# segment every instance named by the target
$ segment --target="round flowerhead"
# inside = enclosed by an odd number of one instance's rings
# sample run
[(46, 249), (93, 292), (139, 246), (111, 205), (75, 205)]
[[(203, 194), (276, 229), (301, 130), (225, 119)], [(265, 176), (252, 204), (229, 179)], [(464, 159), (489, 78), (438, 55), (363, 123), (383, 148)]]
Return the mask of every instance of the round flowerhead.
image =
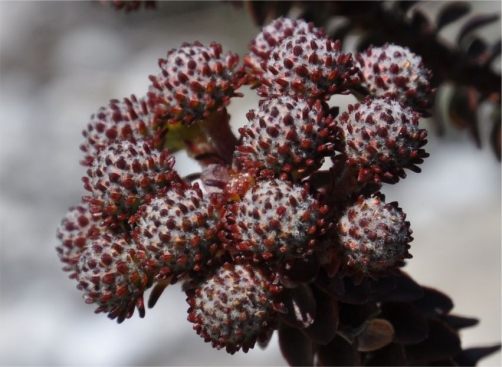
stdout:
[(194, 324), (194, 328), (201, 337), (218, 349), (226, 348), (227, 352), (232, 354), (241, 349), (245, 352), (254, 347), (255, 342), (267, 339), (268, 333), (275, 328), (277, 324), (273, 301), (274, 291), (271, 281), (271, 277), (265, 271), (250, 265), (237, 265), (225, 263), (209, 275), (191, 283), (187, 292), (187, 301), (190, 306), (188, 320)]
[(151, 140), (136, 140), (130, 137), (128, 140), (116, 141), (112, 142), (107, 146), (99, 150), (95, 156), (88, 156), (84, 163), (88, 166), (87, 177), (83, 177), (84, 188), (93, 194), (83, 198), (91, 203), (93, 215), (103, 214), (108, 216), (108, 224), (116, 224), (115, 218), (119, 221), (128, 219), (142, 203), (147, 195), (155, 194), (160, 188), (180, 183), (179, 175), (173, 170), (174, 162), (174, 157), (170, 157), (167, 151), (158, 152), (154, 149)]
[(345, 92), (348, 86), (358, 82), (357, 74), (357, 68), (353, 66), (351, 54), (343, 54), (340, 41), (333, 41), (329, 39), (320, 37), (315, 33), (292, 35), (284, 39), (281, 43), (272, 50), (268, 59), (262, 63), (262, 67), (265, 71), (261, 79), (262, 86), (258, 89), (261, 97), (276, 94), (289, 94), (293, 95), (302, 94), (309, 98), (323, 98), (328, 99), (332, 94)]
[(366, 87), (372, 96), (377, 97), (389, 96), (397, 99), (402, 102), (407, 106), (419, 111), (432, 107), (433, 91), (431, 87), (430, 81), (432, 77), (432, 73), (424, 67), (421, 57), (413, 53), (407, 48), (392, 44), (386, 44), (382, 47), (375, 47), (371, 46), (364, 51), (356, 55), (357, 62), (360, 69), (359, 74), (363, 86)]
[(245, 255), (250, 255), (256, 259), (267, 259), (279, 260), (285, 257), (299, 257), (312, 253), (316, 249), (317, 237), (325, 231), (325, 224), (322, 218), (327, 211), (326, 207), (320, 205), (318, 201), (308, 193), (308, 187), (297, 186), (287, 181), (273, 180), (264, 180), (257, 183), (247, 191), (240, 201), (233, 204), (226, 217), (225, 239), (229, 250), (241, 252)]
[(84, 297), (87, 304), (95, 303), (99, 306), (95, 313), (106, 312), (111, 319), (117, 318), (119, 323), (132, 316), (136, 306), (142, 318), (144, 314), (143, 294), (149, 283), (148, 275), (140, 268), (140, 260), (144, 260), (145, 254), (123, 236), (104, 234), (90, 240), (87, 248), (82, 253), (76, 266), (78, 284), (77, 288), (85, 292)]
[(252, 40), (249, 46), (251, 53), (244, 58), (245, 67), (249, 69), (253, 73), (258, 74), (262, 74), (263, 70), (260, 65), (264, 61), (268, 59), (271, 52), (278, 45), (286, 38), (291, 36), (304, 35), (312, 33), (317, 34), (321, 39), (324, 35), (323, 29), (314, 28), (313, 23), (308, 23), (301, 19), (293, 19), (280, 17), (271, 22), (270, 24), (263, 28), (254, 40)]
[(224, 55), (220, 44), (212, 43), (208, 48), (197, 41), (193, 44), (184, 43), (180, 48), (168, 51), (166, 59), (159, 59), (159, 66), (160, 70), (158, 76), (150, 76), (151, 84), (148, 94), (149, 102), (153, 107), (153, 111), (159, 120), (153, 125), (158, 128), (162, 120), (173, 123), (181, 122), (189, 124), (197, 120), (203, 120), (208, 118), (211, 112), (222, 109), (228, 105), (231, 97), (238, 96), (235, 90), (240, 86), (233, 70), (238, 62), (238, 55), (230, 52)]
[(346, 147), (345, 151), (349, 164), (357, 169), (359, 182), (378, 183), (382, 182), (395, 183), (406, 176), (404, 167), (417, 172), (421, 171), (417, 164), (421, 164), (428, 155), (422, 148), (427, 142), (426, 138), (427, 134), (426, 130), (418, 128), (418, 122), (420, 115), (409, 108), (404, 107), (399, 101), (389, 98), (372, 99), (368, 97), (361, 104), (349, 105), (348, 111), (341, 114), (339, 118), (339, 125), (344, 130)]
[(406, 216), (395, 201), (386, 205), (384, 195), (376, 194), (371, 197), (360, 196), (354, 204), (347, 207), (338, 223), (338, 229), (340, 248), (341, 269), (343, 273), (353, 276), (356, 283), (360, 282), (365, 277), (370, 277), (376, 279), (381, 276), (391, 273), (404, 264), (404, 259), (413, 257), (407, 252), (410, 247), (408, 243), (413, 240), (409, 222), (405, 220)]
[[(81, 254), (86, 248), (89, 241), (106, 232), (106, 228), (100, 225), (102, 218), (99, 216), (93, 216), (90, 209), (89, 203), (83, 202), (81, 205), (70, 208), (68, 212), (63, 219), (57, 231), (57, 237), (60, 242), (56, 248), (61, 261), (66, 264), (63, 270), (75, 272), (78, 261)], [(71, 277), (75, 276), (74, 272)]]
[(285, 173), (293, 177), (300, 178), (304, 177), (321, 166), (325, 156), (333, 155), (338, 137), (338, 129), (332, 117), (326, 114), (322, 105), (321, 101), (309, 102), (300, 96), (296, 97), (285, 95), (262, 100), (257, 111), (252, 110), (246, 115), (250, 123), (239, 130), (242, 137), (241, 144), (235, 148), (234, 159), (238, 165), (248, 169), (254, 167), (272, 170), (275, 174)]
[(108, 106), (99, 108), (97, 112), (92, 115), (87, 127), (82, 133), (86, 141), (81, 145), (80, 149), (90, 155), (95, 155), (97, 149), (106, 147), (110, 143), (115, 140), (122, 140), (131, 137), (135, 139), (141, 139), (151, 135), (152, 116), (149, 111), (147, 105), (146, 100), (142, 98), (138, 100), (133, 94), (130, 98), (125, 98), (121, 101), (115, 99), (110, 101)]
[(133, 235), (137, 242), (144, 247), (149, 259), (144, 267), (150, 271), (155, 271), (159, 280), (173, 275), (177, 277), (182, 274), (192, 271), (199, 271), (210, 259), (217, 249), (216, 241), (218, 214), (208, 197), (203, 195), (197, 184), (193, 188), (164, 190), (157, 195), (149, 198), (134, 217), (135, 227)]

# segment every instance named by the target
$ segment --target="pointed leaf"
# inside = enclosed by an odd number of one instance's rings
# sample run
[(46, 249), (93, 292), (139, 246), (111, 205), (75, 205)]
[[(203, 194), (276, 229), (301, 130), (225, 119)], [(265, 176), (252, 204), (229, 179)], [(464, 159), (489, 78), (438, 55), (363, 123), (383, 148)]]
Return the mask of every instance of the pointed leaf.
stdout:
[(436, 27), (437, 31), (438, 31), (449, 24), (459, 19), (468, 13), (471, 9), (471, 5), (467, 2), (461, 1), (452, 2), (442, 7), (436, 18)]
[(489, 46), (485, 41), (478, 37), (475, 37), (469, 46), (466, 52), (466, 56), (473, 62), (480, 64), (483, 64), (487, 62), (491, 56), (491, 51)]
[(355, 346), (350, 344), (344, 339), (339, 335), (337, 335), (332, 342), (324, 346), (320, 346), (317, 354), (318, 358), (318, 366), (356, 366), (360, 365), (360, 361), (359, 354), (356, 349)]
[(434, 319), (429, 319), (429, 337), (425, 340), (417, 344), (405, 346), (405, 351), (408, 358), (411, 362), (427, 362), (451, 358), (457, 355), (461, 350), (460, 340), (456, 332), (441, 321)]
[(474, 318), (470, 318), (453, 315), (444, 315), (440, 317), (440, 319), (453, 329), (458, 330), (468, 327), (474, 326), (478, 324), (479, 320)]
[(371, 352), (379, 349), (387, 345), (392, 342), (394, 333), (394, 329), (392, 325), (389, 321), (382, 319), (381, 318), (370, 320), (369, 324), (362, 334), (358, 338), (358, 350), (362, 352)]
[(477, 114), (476, 112), (478, 107), (478, 93), (474, 87), (458, 87), (454, 92), (451, 98), (448, 110), (449, 117), (455, 126), (461, 129), (468, 128), (478, 147), (481, 147), (481, 143), (478, 125)]
[(326, 294), (314, 286), (312, 288), (316, 302), (316, 316), (313, 324), (302, 330), (302, 332), (312, 340), (318, 344), (325, 345), (332, 341), (336, 334), (338, 326), (338, 311), (337, 302)]
[(421, 310), (424, 315), (429, 316), (441, 315), (449, 313), (453, 307), (453, 302), (450, 297), (443, 293), (435, 289), (427, 287), (422, 287), (424, 291), (424, 296), (418, 300), (413, 303)]
[(460, 45), (463, 41), (466, 36), (470, 33), (478, 28), (496, 21), (499, 19), (499, 14), (486, 14), (484, 15), (480, 15), (474, 16), (467, 22), (463, 25), (457, 37), (457, 44)]
[(344, 291), (344, 283), (342, 279), (336, 276), (334, 277), (328, 277), (327, 273), (323, 270), (321, 270), (318, 275), (315, 282), (316, 286), (331, 297), (338, 299), (343, 295)]
[(383, 295), (388, 293), (393, 290), (397, 287), (397, 276), (391, 275), (393, 276), (381, 277), (377, 280), (374, 280), (370, 281), (371, 294), (377, 296)]
[(313, 366), (314, 350), (313, 344), (300, 330), (291, 327), (281, 322), (278, 331), (280, 349), (284, 357), (290, 366)]
[(469, 348), (464, 350), (460, 353), (454, 358), (455, 362), (460, 366), (476, 366), (478, 361), (491, 354), (495, 353), (501, 349), (501, 345), (499, 344), (494, 346), (486, 347)]
[(407, 344), (415, 344), (424, 340), (428, 337), (429, 329), (427, 320), (418, 309), (417, 307), (410, 303), (386, 303), (381, 306), (382, 310), (381, 317), (389, 321), (393, 325), (395, 332), (394, 341), (398, 343)]

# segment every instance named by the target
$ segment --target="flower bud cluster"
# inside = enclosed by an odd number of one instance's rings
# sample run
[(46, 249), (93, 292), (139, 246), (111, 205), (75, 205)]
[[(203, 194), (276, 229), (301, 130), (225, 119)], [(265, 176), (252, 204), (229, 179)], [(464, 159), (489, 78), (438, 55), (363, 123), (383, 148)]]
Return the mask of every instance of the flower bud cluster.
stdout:
[[(355, 57), (342, 51), (341, 43), (324, 35), (324, 31), (303, 21), (280, 18), (265, 28), (250, 45), (250, 53), (239, 67), (237, 54), (223, 52), (221, 45), (184, 44), (159, 61), (159, 72), (150, 78), (151, 84), (145, 96), (114, 100), (91, 116), (82, 147), (87, 174), (82, 180), (88, 193), (79, 206), (71, 208), (58, 229), (58, 254), (88, 303), (97, 303), (97, 310), (121, 321), (131, 316), (136, 308), (144, 315), (143, 292), (154, 285), (150, 305), (154, 304), (165, 286), (183, 279), (187, 297), (189, 320), (198, 334), (218, 349), (224, 348), (230, 353), (253, 348), (255, 342), (266, 343), (278, 325), (290, 325), (315, 340), (332, 341), (322, 333), (332, 326), (333, 314), (327, 320), (315, 307), (335, 307), (341, 296), (321, 282), (347, 282), (358, 284), (400, 274), (412, 240), (410, 226), (397, 203), (387, 203), (379, 191), (383, 183), (395, 183), (406, 176), (403, 169), (416, 170), (427, 154), (423, 149), (427, 132), (417, 127), (420, 114), (407, 105), (408, 98), (419, 96), (411, 90), (427, 93), (429, 73), (403, 49), (395, 45), (380, 58), (373, 49)], [(242, 84), (253, 85), (262, 99), (257, 107), (247, 113), (248, 124), (239, 130), (240, 138), (220, 139), (230, 131), (226, 106)], [(406, 78), (407, 92), (380, 94), (381, 81), (377, 89), (369, 87), (370, 95), (338, 116), (337, 107), (328, 105), (340, 94), (351, 93), (353, 87), (383, 79), (382, 72), (397, 75), (392, 81), (402, 89)], [(178, 175), (173, 157), (166, 147), (184, 148), (202, 164), (201, 185)], [(374, 58), (384, 65), (376, 68)], [(408, 61), (413, 68), (403, 67)]]

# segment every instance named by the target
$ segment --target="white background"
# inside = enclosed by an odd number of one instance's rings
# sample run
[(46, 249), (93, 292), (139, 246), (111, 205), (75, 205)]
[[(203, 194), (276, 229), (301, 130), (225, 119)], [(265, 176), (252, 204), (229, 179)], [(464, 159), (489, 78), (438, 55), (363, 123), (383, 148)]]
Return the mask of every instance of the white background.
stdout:
[[(184, 41), (219, 42), (224, 48), (245, 55), (248, 42), (259, 32), (247, 14), (222, 3), (161, 3), (158, 10), (127, 14), (86, 2), (1, 2), (0, 157), (0, 215), (1, 263), (0, 364), (8, 365), (284, 365), (275, 336), (267, 350), (254, 349), (247, 354), (240, 352), (233, 356), (214, 350), (195, 334), (187, 320), (185, 297), (178, 286), (170, 287), (143, 320), (136, 316), (120, 325), (93, 313), (94, 306), (85, 305), (75, 283), (63, 272), (55, 250), (55, 231), (67, 208), (78, 203), (84, 192), (81, 179), (85, 169), (77, 163), (83, 158), (78, 148), (82, 140), (81, 133), (90, 115), (110, 99), (144, 94), (149, 83), (147, 76), (156, 72), (157, 59)], [(383, 188), (389, 202), (397, 200), (407, 214), (414, 232), (411, 252), (414, 256), (406, 269), (419, 283), (436, 287), (450, 295), (455, 303), (454, 313), (481, 318), (479, 326), (462, 332), (464, 346), (489, 345), (500, 342), (501, 252), (501, 186), (500, 166), (487, 146), (486, 133), (482, 151), (475, 148), (466, 132), (451, 130), (440, 140), (431, 133), (427, 150), (431, 155), (422, 166), (423, 174), (412, 173), (397, 185)], [(245, 124), (245, 113), (258, 102), (254, 92), (244, 89), (247, 98), (233, 101), (230, 110), (235, 127)], [(500, 12), (500, 2), (477, 3), (476, 12)], [(180, 157), (178, 167), (182, 173), (192, 173), (197, 167)], [(492, 41), (500, 37), (500, 22), (487, 29)], [(500, 366), (500, 353), (483, 361), (483, 365)], [(456, 31), (449, 26), (443, 35), (453, 37)], [(434, 11), (441, 4), (431, 3), (427, 11)]]

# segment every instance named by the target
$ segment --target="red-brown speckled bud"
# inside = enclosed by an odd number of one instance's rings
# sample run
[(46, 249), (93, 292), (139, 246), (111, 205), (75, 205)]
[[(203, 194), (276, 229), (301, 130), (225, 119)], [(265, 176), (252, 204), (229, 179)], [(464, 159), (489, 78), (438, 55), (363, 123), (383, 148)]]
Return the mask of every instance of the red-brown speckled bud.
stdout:
[(214, 347), (218, 349), (225, 348), (227, 352), (232, 354), (241, 349), (245, 352), (254, 347), (255, 342), (267, 339), (269, 331), (273, 330), (277, 323), (273, 300), (274, 294), (270, 276), (257, 267), (249, 265), (237, 265), (226, 263), (209, 275), (191, 283), (187, 293), (187, 301), (190, 306), (188, 320), (193, 323), (195, 331)]
[(77, 288), (85, 292), (84, 297), (87, 304), (95, 303), (99, 305), (95, 313), (106, 312), (110, 318), (115, 319), (120, 323), (126, 318), (130, 318), (137, 307), (141, 318), (144, 315), (143, 293), (149, 282), (147, 274), (141, 268), (139, 259), (146, 256), (139, 248), (124, 237), (105, 234), (91, 239), (86, 250), (82, 252), (76, 265), (78, 283)]
[(405, 220), (406, 216), (396, 202), (385, 204), (385, 197), (378, 193), (368, 198), (360, 196), (357, 201), (346, 209), (337, 226), (339, 235), (341, 267), (341, 274), (352, 275), (356, 283), (360, 282), (364, 277), (370, 277), (376, 279), (381, 276), (387, 275), (404, 265), (404, 260), (413, 257), (407, 252), (410, 247), (408, 243), (412, 241), (410, 223)]
[(349, 105), (348, 111), (341, 114), (339, 118), (339, 125), (345, 132), (346, 152), (349, 165), (359, 168), (358, 175), (359, 182), (381, 183), (379, 182), (395, 183), (406, 176), (404, 168), (417, 172), (421, 171), (417, 164), (421, 164), (428, 155), (422, 147), (427, 143), (427, 131), (418, 127), (418, 122), (420, 115), (409, 108), (405, 107), (399, 102), (388, 97), (384, 98), (374, 99), (367, 97), (361, 104)]
[(341, 52), (341, 41), (333, 41), (329, 39), (320, 37), (314, 33), (287, 37), (276, 47), (272, 50), (268, 59), (260, 65), (265, 71), (261, 80), (262, 85), (259, 89), (259, 95), (263, 97), (275, 94), (289, 94), (293, 95), (302, 94), (309, 98), (320, 98), (329, 99), (332, 94), (346, 92), (349, 86), (358, 82), (358, 78), (356, 74), (358, 70), (353, 64), (352, 55)]
[(134, 220), (136, 228), (134, 230), (133, 235), (137, 242), (145, 247), (149, 259), (145, 266), (148, 271), (156, 271), (158, 280), (164, 279), (172, 275), (176, 276), (191, 271), (200, 271), (216, 252), (217, 248), (216, 238), (218, 226), (218, 213), (208, 196), (204, 196), (196, 183), (193, 188), (168, 190), (148, 199), (135, 216)]
[(380, 97), (389, 96), (397, 99), (406, 105), (416, 110), (422, 110), (432, 107), (434, 91), (431, 86), (430, 81), (432, 77), (432, 73), (424, 67), (421, 57), (413, 53), (407, 48), (392, 44), (386, 44), (381, 47), (370, 47), (364, 51), (356, 55), (357, 63), (360, 69), (359, 74), (363, 86), (367, 88), (371, 95), (375, 97)]
[[(241, 95), (234, 92), (240, 86), (235, 77), (234, 69), (239, 59), (237, 54), (231, 53), (223, 54), (221, 44), (213, 43), (207, 48), (197, 41), (193, 44), (185, 43), (179, 48), (168, 51), (166, 59), (159, 59), (159, 66), (160, 70), (158, 76), (150, 76), (151, 84), (148, 94), (149, 102), (153, 107), (153, 111), (160, 120), (174, 123), (181, 122), (189, 124), (197, 120), (207, 119), (213, 111), (221, 110), (229, 104), (231, 97)], [(157, 122), (153, 127), (163, 127)]]
[(338, 141), (339, 131), (332, 117), (326, 114), (319, 99), (314, 103), (309, 102), (300, 96), (296, 97), (285, 95), (262, 100), (257, 111), (251, 110), (247, 115), (249, 123), (239, 130), (242, 137), (241, 144), (235, 148), (234, 159), (243, 169), (256, 168), (273, 170), (275, 174), (286, 173), (289, 177), (300, 178), (304, 177), (321, 166), (325, 157), (333, 154)]

